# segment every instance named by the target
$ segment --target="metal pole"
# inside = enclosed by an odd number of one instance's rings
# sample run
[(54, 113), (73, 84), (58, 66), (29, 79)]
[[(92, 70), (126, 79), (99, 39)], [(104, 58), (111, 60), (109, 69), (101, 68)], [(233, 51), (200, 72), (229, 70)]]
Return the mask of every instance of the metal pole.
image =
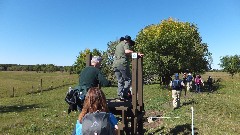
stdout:
[(193, 107), (191, 107), (192, 117), (192, 135), (194, 135), (194, 131), (193, 118)]

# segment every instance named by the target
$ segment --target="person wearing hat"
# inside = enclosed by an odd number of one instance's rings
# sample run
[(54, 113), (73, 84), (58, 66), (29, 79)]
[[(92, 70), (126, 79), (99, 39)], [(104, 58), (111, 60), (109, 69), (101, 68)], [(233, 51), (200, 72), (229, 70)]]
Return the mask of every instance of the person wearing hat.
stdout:
[[(113, 65), (115, 75), (118, 81), (118, 87), (117, 94), (119, 99), (121, 100), (128, 99), (129, 97), (129, 91), (131, 83), (131, 79), (129, 61), (129, 57), (133, 51), (128, 47), (134, 45), (135, 43), (136, 42), (132, 41), (130, 36), (126, 35), (124, 38), (124, 41), (122, 37), (121, 36), (120, 41), (117, 45), (115, 49)], [(138, 54), (139, 56), (143, 56), (143, 54), (139, 53)]]
[(172, 93), (173, 103), (172, 101), (173, 105), (173, 109), (176, 109), (180, 107), (180, 99), (182, 88), (185, 86), (182, 80), (178, 78), (180, 77), (179, 76), (177, 72), (175, 75), (175, 78), (170, 82), (170, 86), (172, 89)]

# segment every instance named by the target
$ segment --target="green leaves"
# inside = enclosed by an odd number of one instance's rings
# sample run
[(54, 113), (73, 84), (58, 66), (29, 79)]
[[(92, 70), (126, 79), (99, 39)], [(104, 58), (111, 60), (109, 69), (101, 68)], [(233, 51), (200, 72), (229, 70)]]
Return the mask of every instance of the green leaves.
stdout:
[(234, 74), (238, 73), (240, 70), (240, 57), (239, 55), (236, 55), (232, 56), (225, 56), (220, 59), (220, 64), (219, 64), (221, 68), (222, 66), (223, 70), (231, 74), (232, 78), (234, 75)]
[(74, 69), (74, 71), (79, 74), (81, 71), (86, 65), (86, 55), (92, 53), (92, 56), (102, 56), (101, 50), (100, 52), (98, 49), (93, 49), (93, 51), (91, 51), (91, 50), (87, 48), (88, 49), (86, 49), (83, 51), (79, 52), (79, 56), (77, 56), (77, 58), (74, 64), (73, 63)]
[(171, 18), (162, 21), (160, 24), (153, 24), (146, 27), (139, 32), (136, 39), (136, 44), (135, 49), (145, 54), (144, 57), (144, 73), (147, 74), (152, 73), (150, 74), (167, 75), (171, 75), (175, 72), (182, 72), (186, 70), (184, 69), (189, 69), (193, 72), (201, 72), (208, 69), (209, 61), (208, 57), (211, 56), (211, 53), (208, 53), (207, 44), (201, 42), (202, 40), (198, 31), (198, 29), (195, 25), (188, 22), (180, 22)]

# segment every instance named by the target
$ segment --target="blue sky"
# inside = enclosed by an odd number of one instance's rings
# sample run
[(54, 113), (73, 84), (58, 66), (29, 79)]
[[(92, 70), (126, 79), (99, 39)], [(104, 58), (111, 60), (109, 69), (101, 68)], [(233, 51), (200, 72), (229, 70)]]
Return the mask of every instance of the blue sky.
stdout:
[(209, 50), (212, 54), (213, 58), (213, 68), (219, 68), (219, 61), (221, 56), (240, 54), (240, 0), (200, 0), (196, 1), (190, 0), (0, 0), (0, 64), (50, 64), (66, 66), (72, 65), (75, 61), (80, 52), (87, 48), (91, 49), (96, 48), (103, 51), (107, 49), (107, 42), (115, 40), (124, 35), (129, 35), (134, 39), (140, 30), (151, 24), (158, 24), (163, 20), (171, 17), (183, 22), (188, 22), (196, 24), (199, 30), (203, 42), (209, 44)]

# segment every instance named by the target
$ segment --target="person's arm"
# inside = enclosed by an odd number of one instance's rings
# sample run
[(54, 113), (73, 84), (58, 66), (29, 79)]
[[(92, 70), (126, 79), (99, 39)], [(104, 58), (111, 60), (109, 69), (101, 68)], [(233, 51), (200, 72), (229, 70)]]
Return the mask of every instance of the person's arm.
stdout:
[(115, 127), (113, 128), (118, 129), (118, 122), (115, 116), (111, 113), (109, 113), (110, 120), (112, 127)]
[(99, 82), (101, 85), (102, 86), (110, 86), (111, 84), (112, 83), (108, 80), (106, 78), (101, 72), (99, 69), (98, 78)]
[(184, 88), (185, 86), (185, 85), (183, 81), (181, 81), (181, 84)]
[(77, 119), (77, 122), (73, 132), (72, 131), (72, 135), (77, 135), (75, 134), (79, 135), (82, 135), (82, 125)]
[[(134, 52), (135, 51), (133, 51), (129, 49), (129, 45), (127, 44), (124, 45), (125, 54), (130, 54)], [(143, 55), (143, 54), (139, 52), (138, 51), (138, 54), (141, 58)]]

